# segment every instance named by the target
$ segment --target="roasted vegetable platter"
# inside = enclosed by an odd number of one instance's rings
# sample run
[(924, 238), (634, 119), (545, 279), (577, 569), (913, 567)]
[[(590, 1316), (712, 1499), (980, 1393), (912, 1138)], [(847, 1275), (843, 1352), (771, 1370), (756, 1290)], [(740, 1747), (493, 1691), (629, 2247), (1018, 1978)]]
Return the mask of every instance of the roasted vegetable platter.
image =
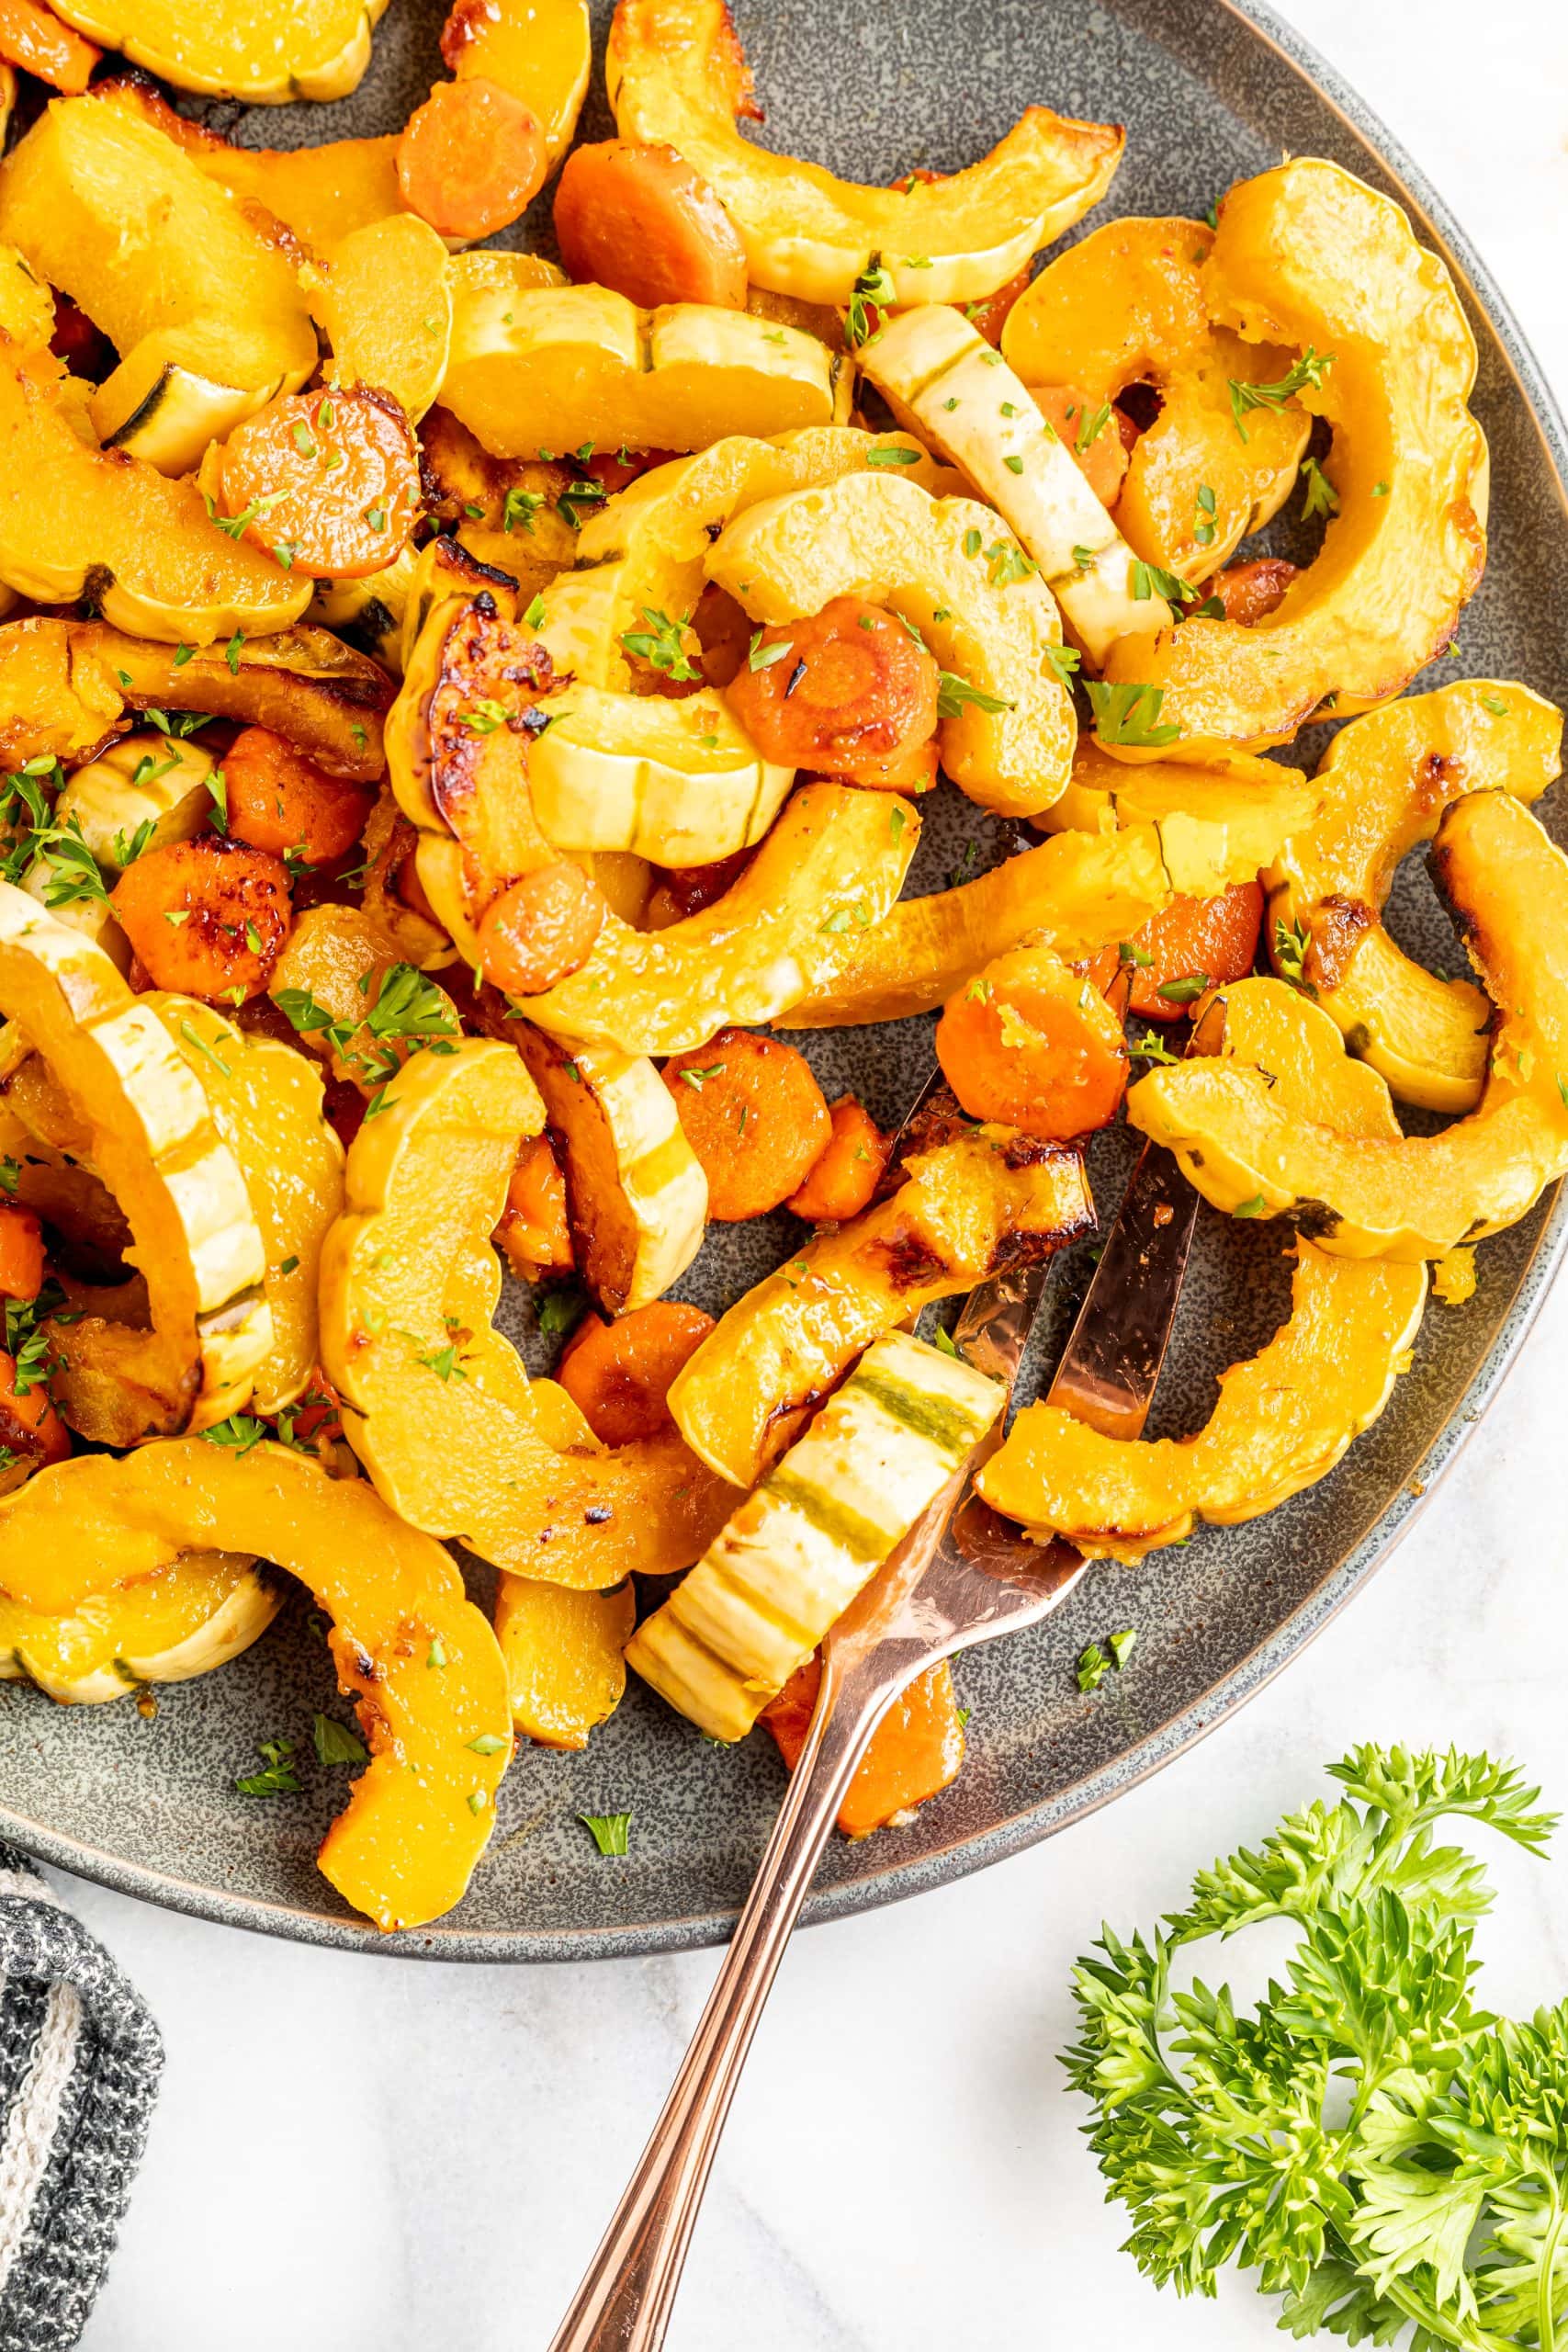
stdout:
[[(14, 827), (53, 843), (0, 906), (6, 1159), (52, 1251), (44, 1311), (12, 1306), (15, 1443), (0, 1503), (0, 1820), (31, 1850), (176, 1907), (320, 1941), (476, 1958), (609, 1953), (716, 1937), (741, 1894), (810, 1702), (811, 1647), (993, 1408), (943, 1348), (897, 1331), (1011, 1249), (1055, 1255), (1024, 1394), (1062, 1341), (1143, 1130), (1172, 1148), (1207, 1201), (1146, 1449), (1025, 1408), (986, 1481), (1016, 1526), (1111, 1554), (1048, 1629), (976, 1656), (905, 1708), (886, 1786), (868, 1780), (821, 1874), (818, 1917), (918, 1890), (1041, 1837), (1169, 1758), (1279, 1668), (1387, 1552), (1498, 1385), (1551, 1272), (1568, 1146), (1568, 906), (1557, 720), (1568, 677), (1540, 586), (1568, 542), (1551, 401), (1460, 239), (1374, 124), (1280, 32), (1226, 6), (872, 8), (854, 34), (813, 5), (723, 15), (684, 0), (548, 6), (520, 48), (507, 9), (294, 10), (287, 84), (213, 13), (72, 1), (23, 75), (0, 185), (0, 237), (25, 256), (2, 316), (0, 729)], [(933, 1043), (958, 1096), (882, 1175), (884, 1140), (932, 1068)], [(766, 164), (734, 140), (747, 64), (768, 107)], [(161, 311), (124, 256), (135, 218), (164, 245)], [(828, 742), (829, 673), (883, 733)], [(1133, 1061), (1100, 990), (1131, 965)], [(144, 1283), (116, 1301), (129, 1229)], [(1192, 1011), (1218, 1049), (1179, 1060)], [(1150, 936), (1174, 897), (1198, 928)]]

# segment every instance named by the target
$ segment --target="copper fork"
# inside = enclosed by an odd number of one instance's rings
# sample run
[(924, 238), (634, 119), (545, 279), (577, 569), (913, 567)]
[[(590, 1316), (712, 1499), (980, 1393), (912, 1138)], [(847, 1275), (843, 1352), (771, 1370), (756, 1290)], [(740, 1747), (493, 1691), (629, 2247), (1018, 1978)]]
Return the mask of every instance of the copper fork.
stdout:
[[(808, 1735), (739, 1923), (678, 2075), (624, 2196), (549, 2352), (655, 2352), (663, 2342), (694, 2226), (725, 2120), (769, 1992), (840, 1806), (877, 1724), (915, 1675), (956, 1651), (1041, 1621), (1075, 1588), (1087, 1564), (1069, 1544), (1030, 1544), (969, 1490), (975, 1470), (1001, 1440), (995, 1430), (938, 1497), (827, 1639), (818, 1698)], [(1142, 1432), (1168, 1339), (1190, 1247), (1198, 1197), (1168, 1156), (1149, 1146), (1141, 1156), (1048, 1394), (1051, 1401), (1122, 1437)], [(954, 1341), (977, 1367), (1012, 1385), (1043, 1292), (1047, 1268), (1040, 1264), (991, 1279), (971, 1293), (954, 1328)]]

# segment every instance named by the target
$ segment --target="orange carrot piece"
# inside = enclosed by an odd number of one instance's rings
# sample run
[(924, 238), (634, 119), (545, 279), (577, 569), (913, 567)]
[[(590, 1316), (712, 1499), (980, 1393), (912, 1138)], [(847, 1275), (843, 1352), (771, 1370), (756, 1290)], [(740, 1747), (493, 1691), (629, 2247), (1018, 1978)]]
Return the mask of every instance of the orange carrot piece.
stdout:
[(931, 745), (936, 729), (941, 673), (935, 661), (898, 617), (857, 596), (836, 597), (814, 617), (766, 628), (728, 689), (733, 712), (768, 759), (860, 784), (918, 790), (934, 775)]
[[(1134, 968), (1129, 1010), (1138, 1016), (1168, 1021), (1184, 1016), (1204, 986), (1241, 979), (1253, 970), (1264, 906), (1264, 893), (1256, 880), (1234, 884), (1225, 891), (1209, 899), (1179, 897), (1142, 926), (1126, 944), (1133, 951)], [(1087, 967), (1088, 977), (1097, 989), (1107, 990), (1122, 960), (1119, 948), (1107, 948)]]
[(37, 1296), (43, 1281), (43, 1248), (39, 1218), (33, 1210), (21, 1206), (0, 1206), (0, 1295), (8, 1299), (31, 1300)]
[[(944, 1660), (917, 1677), (882, 1720), (852, 1781), (837, 1817), (840, 1832), (853, 1839), (863, 1838), (939, 1792), (957, 1777), (964, 1754), (964, 1719), (956, 1704), (949, 1663)], [(794, 1770), (804, 1747), (820, 1681), (820, 1663), (815, 1657), (800, 1668), (761, 1714), (789, 1770)]]
[(583, 1323), (561, 1357), (556, 1374), (603, 1443), (614, 1447), (655, 1435), (672, 1424), (666, 1400), (672, 1381), (714, 1327), (714, 1318), (692, 1305), (660, 1300), (638, 1308), (611, 1323), (592, 1316)]
[(217, 507), (231, 522), (244, 518), (243, 536), (290, 567), (315, 577), (344, 579), (365, 576), (391, 563), (405, 545), (422, 509), (418, 444), (405, 413), (392, 396), (367, 385), (323, 389), (276, 397), (239, 426), (213, 456)]
[(92, 73), (104, 52), (63, 22), (39, 0), (0, 0), (0, 59), (27, 70), (65, 95), (79, 95), (85, 91)]
[(341, 1418), (342, 1398), (319, 1364), (314, 1370), (301, 1401), (288, 1408), (292, 1437), (297, 1441), (310, 1445), (320, 1441), (341, 1442), (344, 1434)]
[(31, 1374), (25, 1394), (17, 1392), (17, 1364), (14, 1356), (0, 1351), (0, 1444), (14, 1456), (27, 1456), (41, 1466), (65, 1459), (73, 1451), (70, 1434), (55, 1409), (47, 1384)]
[(344, 854), (359, 839), (374, 802), (374, 794), (327, 775), (286, 739), (264, 727), (243, 728), (223, 758), (228, 830), (232, 837), (279, 857), (291, 853), (308, 865), (322, 865)]
[(505, 1206), (493, 1238), (517, 1278), (533, 1282), (547, 1274), (571, 1272), (575, 1261), (570, 1234), (564, 1175), (547, 1136), (525, 1140), (508, 1190)]
[(576, 865), (562, 860), (537, 867), (507, 885), (485, 907), (478, 923), (483, 977), (510, 995), (536, 994), (580, 968), (592, 951), (605, 913), (605, 902), (596, 884)]
[(830, 1138), (799, 1188), (784, 1204), (793, 1215), (816, 1224), (840, 1223), (855, 1216), (870, 1204), (887, 1161), (889, 1144), (863, 1103), (853, 1094), (844, 1094), (830, 1105)]
[(673, 1057), (661, 1073), (673, 1098), (682, 1130), (709, 1182), (709, 1217), (723, 1222), (740, 1221), (775, 1208), (795, 1192), (831, 1138), (831, 1122), (825, 1098), (804, 1056), (778, 1038), (726, 1027), (707, 1046)]
[(239, 842), (209, 834), (148, 851), (126, 868), (111, 895), (111, 906), (152, 985), (162, 989), (237, 1003), (263, 993), (293, 924), (287, 868), (278, 859)]
[(1299, 568), (1282, 558), (1259, 558), (1224, 568), (1210, 585), (1223, 605), (1226, 618), (1242, 626), (1252, 626), (1277, 609), (1296, 575)]
[(445, 237), (467, 241), (488, 236), (516, 220), (544, 184), (548, 167), (546, 141), (539, 121), (523, 102), (493, 82), (479, 76), (434, 85), (428, 99), (409, 119), (397, 143), (396, 172), (404, 204)]
[(646, 309), (677, 301), (741, 309), (747, 300), (748, 271), (745, 246), (713, 190), (673, 147), (611, 140), (577, 148), (563, 166), (554, 202), (554, 224), (563, 263), (571, 278), (608, 287)]
[(1129, 457), (1113, 412), (1108, 402), (1102, 411), (1075, 386), (1034, 387), (1033, 397), (1043, 416), (1076, 461), (1093, 493), (1109, 509), (1120, 497)]
[(1119, 1021), (1093, 985), (1044, 951), (1024, 948), (998, 956), (949, 1000), (936, 1031), (935, 1046), (939, 1061), (963, 1108), (973, 1117), (1011, 1126), (1037, 1139), (1063, 1141), (1104, 1126), (1114, 1115), (1127, 1083), (1128, 1054)]

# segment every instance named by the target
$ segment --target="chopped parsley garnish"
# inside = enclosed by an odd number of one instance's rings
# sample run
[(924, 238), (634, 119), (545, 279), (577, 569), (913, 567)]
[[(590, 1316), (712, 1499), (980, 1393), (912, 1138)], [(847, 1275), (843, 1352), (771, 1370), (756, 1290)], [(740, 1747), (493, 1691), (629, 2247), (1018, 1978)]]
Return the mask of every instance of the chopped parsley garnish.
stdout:
[(1300, 471), (1306, 489), (1301, 515), (1303, 521), (1320, 515), (1331, 517), (1338, 513), (1340, 502), (1337, 493), (1315, 459), (1309, 456), (1303, 461)]
[(544, 493), (514, 487), (507, 489), (502, 504), (502, 526), (503, 532), (509, 533), (520, 527), (525, 533), (533, 534), (535, 517), (546, 502)]
[(200, 1432), (207, 1442), (243, 1454), (271, 1434), (264, 1422), (253, 1416), (237, 1413)]
[(1177, 724), (1156, 724), (1163, 701), (1163, 689), (1145, 683), (1086, 681), (1100, 739), (1106, 743), (1157, 749), (1179, 739), (1181, 729)]
[(1090, 447), (1110, 422), (1112, 411), (1110, 402), (1104, 402), (1095, 410), (1083, 414), (1074, 442), (1075, 452), (1081, 455)]
[(1229, 379), (1230, 406), (1235, 429), (1244, 442), (1248, 438), (1243, 420), (1247, 413), (1261, 409), (1278, 410), (1304, 389), (1320, 387), (1334, 358), (1333, 353), (1320, 356), (1311, 345), (1282, 377), (1273, 383), (1254, 383)]
[(696, 680), (703, 673), (689, 658), (684, 647), (684, 632), (690, 625), (691, 615), (673, 620), (661, 610), (645, 606), (641, 607), (646, 630), (623, 633), (620, 641), (626, 652), (648, 662), (649, 666), (677, 684)]
[(323, 1766), (365, 1764), (370, 1760), (362, 1740), (355, 1731), (339, 1721), (318, 1712), (313, 1720), (313, 1743), (318, 1761)]
[(289, 1761), (294, 1752), (293, 1742), (282, 1737), (260, 1744), (259, 1752), (265, 1760), (265, 1769), (253, 1774), (236, 1777), (234, 1784), (238, 1792), (248, 1796), (260, 1797), (300, 1793), (300, 1786), (294, 1765)]
[(1175, 1004), (1190, 1003), (1199, 998), (1211, 984), (1210, 975), (1200, 971), (1179, 977), (1157, 987), (1156, 992), (1163, 1000)]
[(579, 1818), (591, 1834), (601, 1856), (606, 1858), (626, 1855), (628, 1851), (628, 1836), (632, 1814), (630, 1810), (612, 1815), (580, 1815)]
[(943, 671), (939, 673), (938, 712), (940, 717), (955, 718), (968, 706), (989, 715), (998, 715), (1015, 708), (1014, 703), (976, 687), (957, 674)]
[(872, 313), (890, 306), (896, 299), (895, 283), (875, 252), (854, 281), (845, 323), (845, 341), (852, 348), (863, 347), (880, 332), (880, 326), (872, 325)]
[(895, 445), (879, 445), (865, 453), (865, 462), (868, 467), (908, 466), (918, 463), (921, 453), (915, 449)]
[(764, 645), (762, 641), (763, 630), (758, 629), (752, 633), (748, 649), (748, 667), (752, 672), (760, 672), (785, 659), (794, 650), (792, 640), (784, 639), (771, 645)]
[(1305, 976), (1304, 962), (1312, 944), (1312, 933), (1304, 922), (1288, 926), (1282, 918), (1276, 917), (1273, 933), (1273, 959), (1279, 975), (1299, 991), (1314, 998), (1317, 990)]
[(1132, 594), (1135, 601), (1161, 598), (1177, 607), (1197, 601), (1198, 591), (1175, 572), (1135, 559), (1132, 572)]

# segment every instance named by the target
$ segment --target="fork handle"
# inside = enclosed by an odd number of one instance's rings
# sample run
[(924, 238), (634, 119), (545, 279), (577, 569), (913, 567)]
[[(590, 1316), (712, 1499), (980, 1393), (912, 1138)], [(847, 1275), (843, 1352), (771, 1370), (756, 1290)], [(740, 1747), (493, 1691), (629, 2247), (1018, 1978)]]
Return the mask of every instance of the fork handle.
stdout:
[(739, 2074), (833, 1821), (871, 1736), (897, 1690), (852, 1676), (835, 1698), (826, 1671), (813, 1723), (737, 1928), (678, 2075), (625, 2194), (551, 2345), (549, 2352), (654, 2352), (663, 2343), (696, 2216)]

